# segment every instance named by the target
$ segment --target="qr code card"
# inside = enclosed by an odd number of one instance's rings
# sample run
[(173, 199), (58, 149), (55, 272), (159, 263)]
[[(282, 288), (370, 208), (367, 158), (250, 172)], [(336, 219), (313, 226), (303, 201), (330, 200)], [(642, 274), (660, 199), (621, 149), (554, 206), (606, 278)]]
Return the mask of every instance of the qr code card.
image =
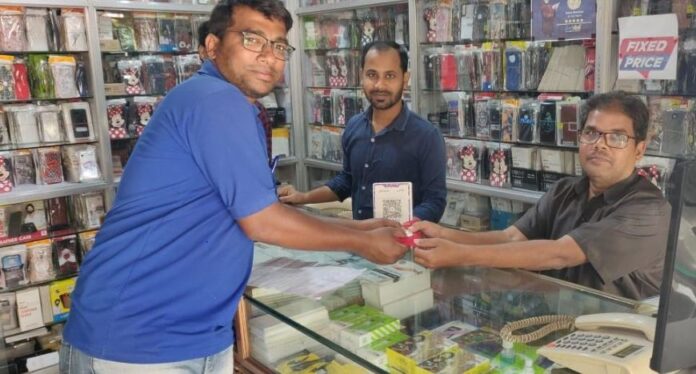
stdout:
[(394, 182), (390, 183), (373, 183), (373, 196), (374, 218), (384, 218), (404, 223), (413, 219), (412, 202), (412, 182)]

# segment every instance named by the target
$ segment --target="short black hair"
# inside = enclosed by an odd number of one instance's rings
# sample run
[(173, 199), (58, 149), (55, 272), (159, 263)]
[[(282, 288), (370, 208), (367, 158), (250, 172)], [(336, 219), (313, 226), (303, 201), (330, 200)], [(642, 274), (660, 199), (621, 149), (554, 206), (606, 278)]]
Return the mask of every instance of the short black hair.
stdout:
[(391, 49), (395, 50), (398, 52), (400, 59), (400, 67), (404, 73), (408, 71), (408, 52), (405, 47), (393, 41), (374, 41), (365, 45), (362, 50), (361, 67), (364, 68), (366, 56), (370, 50), (385, 51)]
[(205, 46), (205, 40), (209, 32), (209, 21), (205, 21), (199, 25), (197, 30), (198, 38), (198, 45), (203, 46)]
[(606, 110), (619, 112), (625, 115), (631, 119), (633, 124), (634, 134), (637, 142), (646, 140), (649, 126), (649, 111), (645, 103), (638, 96), (621, 91), (614, 91), (606, 93), (598, 94), (591, 97), (585, 102), (581, 110), (580, 124), (583, 129), (590, 113), (595, 110)]
[(279, 20), (283, 22), (286, 28), (286, 32), (290, 30), (293, 24), (292, 16), (280, 0), (222, 0), (216, 5), (211, 14), (208, 24), (208, 32), (213, 34), (222, 40), (228, 27), (232, 26), (233, 14), (235, 8), (239, 6), (246, 6), (264, 15), (266, 18)]

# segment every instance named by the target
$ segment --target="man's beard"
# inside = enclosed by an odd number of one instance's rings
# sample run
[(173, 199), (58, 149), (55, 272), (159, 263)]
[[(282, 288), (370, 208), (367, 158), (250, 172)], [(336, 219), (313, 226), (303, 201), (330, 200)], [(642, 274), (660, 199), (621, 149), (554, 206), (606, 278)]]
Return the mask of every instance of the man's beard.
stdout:
[[(391, 108), (398, 104), (401, 100), (401, 88), (396, 94), (386, 91), (380, 91), (374, 90), (367, 94), (368, 100), (373, 108), (381, 110), (386, 110)], [(373, 98), (375, 94), (387, 94), (386, 99), (382, 101), (379, 101)]]

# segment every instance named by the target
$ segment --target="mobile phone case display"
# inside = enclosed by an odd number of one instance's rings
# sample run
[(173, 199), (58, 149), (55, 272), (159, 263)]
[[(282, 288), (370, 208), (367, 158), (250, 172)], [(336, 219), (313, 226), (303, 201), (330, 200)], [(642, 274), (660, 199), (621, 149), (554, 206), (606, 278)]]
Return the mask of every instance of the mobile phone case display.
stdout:
[(49, 55), (41, 54), (19, 55), (0, 55), (0, 101), (27, 101), (33, 99), (65, 99), (89, 96), (89, 88), (84, 63), (80, 55)]
[(92, 144), (79, 144), (60, 147), (45, 147), (4, 152), (0, 152), (0, 194), (12, 192), (16, 188), (27, 185), (48, 185), (66, 182), (78, 183), (83, 182), (91, 182), (103, 180), (99, 169), (96, 146)]
[(87, 51), (88, 48), (84, 13), (84, 9), (58, 9), (30, 8), (11, 6), (0, 6), (0, 50), (10, 52), (36, 51), (40, 52), (55, 51)]
[(366, 109), (369, 105), (360, 86), (360, 68), (361, 48), (370, 42), (379, 40), (394, 41), (408, 48), (408, 8), (406, 4), (398, 4), (394, 6), (352, 10), (323, 14), (319, 16), (306, 16), (302, 18), (304, 45), (304, 54), (303, 73), (305, 84), (305, 120), (307, 124), (308, 152), (310, 157), (337, 163), (342, 162), (342, 152), (340, 140), (343, 129), (350, 118)]

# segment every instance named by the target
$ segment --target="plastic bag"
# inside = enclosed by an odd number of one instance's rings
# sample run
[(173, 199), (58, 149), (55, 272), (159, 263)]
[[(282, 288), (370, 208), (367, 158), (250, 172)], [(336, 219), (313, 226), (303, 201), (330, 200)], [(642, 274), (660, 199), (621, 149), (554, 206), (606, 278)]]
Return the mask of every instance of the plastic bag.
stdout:
[(64, 9), (61, 14), (63, 29), (63, 48), (67, 51), (84, 51), (88, 50), (85, 21), (83, 10), (79, 9)]
[(0, 50), (13, 52), (26, 50), (26, 40), (24, 20), (24, 7), (0, 7)]
[(75, 58), (71, 56), (49, 56), (49, 63), (53, 77), (55, 97), (58, 98), (74, 98), (80, 96), (75, 82), (76, 64)]
[(26, 10), (25, 19), (27, 43), (27, 51), (49, 51), (48, 38), (48, 11), (45, 9), (27, 8)]

